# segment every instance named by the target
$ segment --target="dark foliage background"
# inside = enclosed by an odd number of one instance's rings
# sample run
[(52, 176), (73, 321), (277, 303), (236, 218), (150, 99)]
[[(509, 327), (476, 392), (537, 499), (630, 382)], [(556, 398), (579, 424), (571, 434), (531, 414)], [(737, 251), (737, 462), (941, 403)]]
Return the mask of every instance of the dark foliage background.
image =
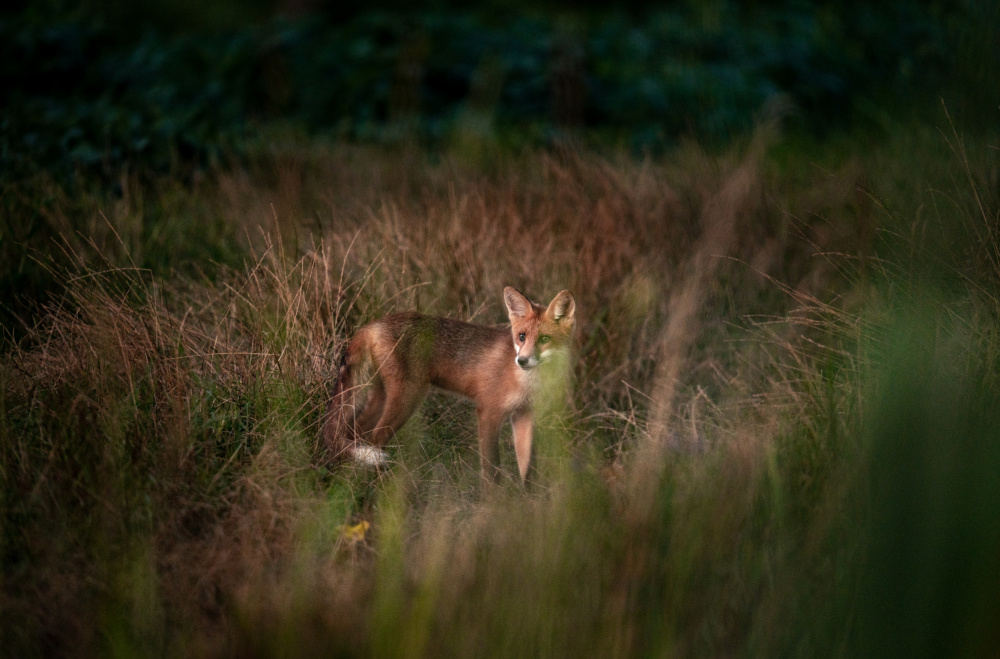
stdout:
[(61, 177), (91, 172), (113, 180), (125, 165), (161, 172), (200, 167), (240, 154), (247, 141), (278, 124), (311, 134), (385, 143), (412, 138), (433, 146), (449, 139), (458, 124), (514, 144), (546, 144), (584, 128), (590, 141), (623, 141), (635, 150), (661, 149), (685, 134), (719, 142), (746, 131), (761, 112), (788, 112), (807, 130), (826, 131), (852, 117), (874, 113), (873, 104), (899, 101), (943, 78), (957, 58), (956, 25), (966, 26), (976, 7), (963, 4), (947, 12), (935, 3), (894, 2), (867, 4), (774, 2), (749, 9), (733, 2), (673, 3), (608, 13), (595, 5), (570, 13), (558, 5), (506, 8), (499, 3), (476, 10), (436, 2), (398, 12), (390, 1), (347, 12), (317, 4), (158, 3), (149, 1), (45, 10), (34, 2), (0, 17), (0, 79), (4, 97), (0, 117), (0, 169), (8, 182), (43, 170)]

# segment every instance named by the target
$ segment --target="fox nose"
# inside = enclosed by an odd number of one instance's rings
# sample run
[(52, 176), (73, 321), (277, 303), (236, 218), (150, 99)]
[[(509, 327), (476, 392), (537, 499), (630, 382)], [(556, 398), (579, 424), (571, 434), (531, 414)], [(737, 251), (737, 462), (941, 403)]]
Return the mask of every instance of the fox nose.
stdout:
[(523, 368), (527, 367), (529, 363), (529, 358), (525, 356), (518, 356), (516, 360), (519, 366)]

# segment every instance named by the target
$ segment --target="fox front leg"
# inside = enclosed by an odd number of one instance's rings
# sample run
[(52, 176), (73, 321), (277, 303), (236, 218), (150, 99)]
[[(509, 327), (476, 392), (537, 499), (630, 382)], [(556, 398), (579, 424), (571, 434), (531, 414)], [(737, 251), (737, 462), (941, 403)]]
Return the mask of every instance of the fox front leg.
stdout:
[(500, 474), (499, 432), (502, 424), (503, 416), (487, 409), (477, 408), (478, 435), (481, 463), (482, 477), (484, 482), (490, 484), (496, 483)]
[(526, 484), (532, 460), (533, 428), (533, 415), (529, 410), (514, 416), (512, 422), (514, 445), (522, 484)]

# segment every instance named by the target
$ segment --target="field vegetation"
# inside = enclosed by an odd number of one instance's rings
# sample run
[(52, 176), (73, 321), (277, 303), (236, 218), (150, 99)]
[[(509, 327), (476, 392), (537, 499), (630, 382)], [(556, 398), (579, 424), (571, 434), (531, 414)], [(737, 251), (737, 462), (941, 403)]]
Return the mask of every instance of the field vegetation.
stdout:
[[(686, 137), (642, 154), (626, 141), (509, 142), (501, 130), (435, 145), (419, 137), (370, 141), (270, 127), (266, 139), (245, 139), (231, 161), (101, 169), (9, 170), (0, 199), (5, 329), (0, 364), (0, 643), (11, 656), (966, 656), (995, 655), (1000, 596), (1000, 138), (993, 123), (953, 116), (939, 103), (891, 122), (803, 131), (783, 112), (762, 112), (726, 139)], [(505, 321), (500, 291), (508, 284), (541, 301), (566, 287), (576, 295), (578, 323), (572, 391), (564, 407), (538, 428), (539, 483), (521, 489), (509, 441), (501, 448), (506, 481), (492, 489), (479, 483), (474, 414), (467, 402), (434, 392), (392, 443), (388, 470), (328, 463), (317, 436), (341, 349), (355, 328), (388, 312), (410, 309), (487, 323)]]

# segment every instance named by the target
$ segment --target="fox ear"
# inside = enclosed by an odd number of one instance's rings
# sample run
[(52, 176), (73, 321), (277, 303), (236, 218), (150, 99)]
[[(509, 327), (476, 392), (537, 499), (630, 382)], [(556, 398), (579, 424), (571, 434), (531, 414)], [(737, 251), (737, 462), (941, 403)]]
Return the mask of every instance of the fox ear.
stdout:
[(528, 315), (531, 305), (528, 299), (514, 288), (509, 286), (504, 289), (504, 301), (510, 317), (523, 317)]
[(574, 321), (575, 307), (575, 301), (571, 293), (566, 289), (557, 294), (548, 307), (546, 311), (547, 315), (557, 322), (564, 323), (567, 325), (572, 325)]

